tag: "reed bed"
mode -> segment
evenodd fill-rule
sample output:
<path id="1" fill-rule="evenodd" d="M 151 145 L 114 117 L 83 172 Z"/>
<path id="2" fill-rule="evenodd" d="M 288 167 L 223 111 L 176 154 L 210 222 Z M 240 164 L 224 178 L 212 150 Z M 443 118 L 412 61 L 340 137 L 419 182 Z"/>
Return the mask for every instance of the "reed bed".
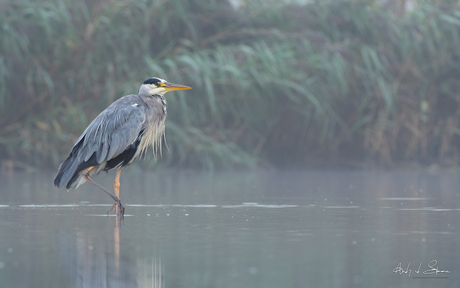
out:
<path id="1" fill-rule="evenodd" d="M 379 1 L 352 0 L 346 1 L 318 1 L 308 4 L 273 1 L 242 1 L 237 9 L 224 0 L 185 1 L 109 0 L 105 1 L 61 0 L 40 1 L 24 0 L 13 1 L 0 0 L 0 159 L 17 167 L 55 166 L 63 159 L 78 136 L 98 113 L 118 97 L 136 92 L 141 81 L 153 75 L 194 87 L 190 92 L 167 95 L 169 105 L 167 136 L 170 153 L 164 153 L 162 165 L 213 168 L 264 165 L 314 167 L 384 167 L 430 165 L 456 166 L 459 160 L 460 68 L 460 8 L 455 1 L 417 1 L 410 10 L 397 9 L 397 4 L 386 6 Z"/>

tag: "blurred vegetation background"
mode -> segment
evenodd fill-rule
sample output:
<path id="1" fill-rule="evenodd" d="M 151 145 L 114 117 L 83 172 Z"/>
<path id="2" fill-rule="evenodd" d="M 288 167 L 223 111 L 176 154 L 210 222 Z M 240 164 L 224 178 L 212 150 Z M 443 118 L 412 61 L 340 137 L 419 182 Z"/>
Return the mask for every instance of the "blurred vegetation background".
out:
<path id="1" fill-rule="evenodd" d="M 137 93 L 139 85 L 148 77 L 157 76 L 173 82 L 193 86 L 193 91 L 168 93 L 167 137 L 170 152 L 163 153 L 162 166 L 216 168 L 268 165 L 283 167 L 417 167 L 424 165 L 457 166 L 460 159 L 460 9 L 458 1 L 414 0 L 345 0 L 300 2 L 271 0 L 232 1 L 218 0 L 48 0 L 0 0 L 0 160 L 3 166 L 18 168 L 55 167 L 66 157 L 76 139 L 97 114 L 122 95 Z M 153 166 L 155 161 L 137 161 L 138 165 Z"/>

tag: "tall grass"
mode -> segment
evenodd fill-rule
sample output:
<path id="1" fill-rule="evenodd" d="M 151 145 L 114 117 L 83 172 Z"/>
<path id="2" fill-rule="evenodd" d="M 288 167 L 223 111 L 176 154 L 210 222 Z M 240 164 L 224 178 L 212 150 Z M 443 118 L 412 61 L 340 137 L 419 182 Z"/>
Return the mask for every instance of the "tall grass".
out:
<path id="1" fill-rule="evenodd" d="M 145 77 L 156 76 L 194 87 L 190 92 L 167 95 L 169 106 L 167 129 L 168 144 L 172 153 L 166 153 L 163 163 L 170 165 L 216 167 L 268 163 L 279 165 L 321 166 L 335 164 L 350 166 L 389 166 L 413 163 L 455 165 L 460 158 L 459 141 L 459 55 L 460 10 L 455 1 L 417 1 L 412 11 L 393 11 L 373 0 L 321 1 L 306 5 L 275 1 L 246 1 L 236 9 L 223 0 L 189 1 L 164 0 L 158 1 L 137 0 L 87 1 L 54 0 L 45 2 L 26 0 L 12 1 L 0 0 L 0 159 L 11 160 L 18 165 L 57 165 L 86 126 L 101 110 L 122 95 L 135 93 Z"/>

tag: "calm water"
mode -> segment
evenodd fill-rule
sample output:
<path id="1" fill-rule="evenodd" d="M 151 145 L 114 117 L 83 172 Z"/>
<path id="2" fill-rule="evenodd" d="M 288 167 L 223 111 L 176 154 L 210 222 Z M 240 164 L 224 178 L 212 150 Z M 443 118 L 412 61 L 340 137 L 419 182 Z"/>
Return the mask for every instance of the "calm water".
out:
<path id="1" fill-rule="evenodd" d="M 143 173 L 133 167 L 121 174 L 121 197 L 126 205 L 126 218 L 117 226 L 116 217 L 105 215 L 112 205 L 111 199 L 89 183 L 69 192 L 52 187 L 53 172 L 26 174 L 0 175 L 0 287 L 202 287 L 435 287 L 460 287 L 460 180 L 457 173 L 445 172 L 436 174 L 409 172 L 284 172 L 206 173 L 186 171 Z M 97 175 L 96 180 L 108 188 L 112 187 L 114 173 Z M 436 259 L 438 264 L 430 266 L 451 273 L 422 274 L 429 269 L 428 263 Z M 429 276 L 449 278 L 412 278 Z"/>

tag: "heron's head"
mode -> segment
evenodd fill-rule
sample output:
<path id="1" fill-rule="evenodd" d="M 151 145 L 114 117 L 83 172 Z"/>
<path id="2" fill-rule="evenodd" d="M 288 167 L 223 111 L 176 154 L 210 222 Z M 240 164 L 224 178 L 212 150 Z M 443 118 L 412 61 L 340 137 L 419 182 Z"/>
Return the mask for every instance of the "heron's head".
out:
<path id="1" fill-rule="evenodd" d="M 193 88 L 186 86 L 177 84 L 169 83 L 165 80 L 160 78 L 154 77 L 153 77 L 144 81 L 139 90 L 139 95 L 149 96 L 152 95 L 164 95 L 166 92 L 176 90 L 188 90 Z"/>

